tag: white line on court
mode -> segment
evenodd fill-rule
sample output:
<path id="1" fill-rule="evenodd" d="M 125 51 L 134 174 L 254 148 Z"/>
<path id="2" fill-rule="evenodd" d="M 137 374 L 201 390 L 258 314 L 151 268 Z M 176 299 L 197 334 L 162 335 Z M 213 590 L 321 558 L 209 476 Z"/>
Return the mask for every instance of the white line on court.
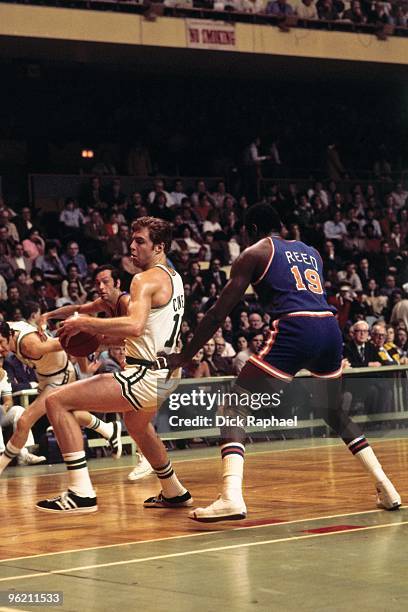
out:
<path id="1" fill-rule="evenodd" d="M 247 548 L 292 541 L 296 541 L 314 538 L 348 534 L 375 529 L 380 529 L 408 524 L 408 520 L 404 522 L 362 527 L 352 530 L 296 536 L 258 542 L 254 542 L 195 550 L 167 554 L 128 560 L 74 567 L 57 570 L 52 570 L 45 572 L 40 572 L 4 578 L 0 578 L 0 582 L 24 580 L 46 576 L 59 575 L 80 571 L 141 563 L 145 562 L 175 558 L 230 550 L 242 548 Z"/>
<path id="2" fill-rule="evenodd" d="M 134 545 L 140 545 L 196 537 L 200 537 L 208 535 L 227 534 L 232 532 L 269 527 L 277 527 L 292 524 L 338 518 L 342 518 L 375 513 L 383 513 L 385 510 L 377 509 L 356 512 L 305 518 L 288 521 L 284 521 L 277 523 L 267 523 L 260 525 L 253 525 L 238 527 L 230 529 L 214 531 L 210 530 L 197 533 L 192 533 L 153 539 L 132 541 L 106 545 L 52 552 L 38 554 L 11 558 L 1 559 L 0 564 L 12 561 L 22 560 L 57 555 L 77 553 L 85 552 L 95 550 L 99 550 Z M 408 506 L 401 506 L 400 510 L 406 510 Z"/>

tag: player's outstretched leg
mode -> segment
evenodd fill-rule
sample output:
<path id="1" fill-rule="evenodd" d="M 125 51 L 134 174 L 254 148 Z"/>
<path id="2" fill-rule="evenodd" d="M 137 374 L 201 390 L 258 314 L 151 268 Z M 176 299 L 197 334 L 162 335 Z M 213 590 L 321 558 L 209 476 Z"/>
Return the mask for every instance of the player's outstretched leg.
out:
<path id="1" fill-rule="evenodd" d="M 129 433 L 136 442 L 157 476 L 160 482 L 161 490 L 159 494 L 145 500 L 144 506 L 148 508 L 173 508 L 191 506 L 193 501 L 190 493 L 178 479 L 164 445 L 155 431 L 151 421 L 154 414 L 144 411 L 133 412 L 126 413 L 124 418 Z"/>
<path id="2" fill-rule="evenodd" d="M 41 393 L 22 413 L 16 422 L 13 434 L 7 444 L 3 455 L 0 456 L 0 475 L 13 459 L 20 457 L 22 450 L 26 447 L 32 426 L 46 413 L 45 401 L 48 395 L 56 389 L 47 386 Z M 121 454 L 122 448 L 120 437 L 120 422 L 110 423 L 105 423 L 89 413 L 85 411 L 74 411 L 75 417 L 81 426 L 93 429 L 107 439 L 112 449 L 112 457 L 119 458 Z"/>
<path id="3" fill-rule="evenodd" d="M 399 508 L 401 504 L 401 500 L 400 496 L 392 483 L 385 473 L 372 448 L 365 437 L 360 427 L 355 423 L 351 419 L 344 410 L 341 404 L 341 379 L 326 380 L 327 398 L 327 413 L 322 416 L 333 430 L 340 436 L 351 452 L 361 464 L 375 484 L 377 495 L 377 507 L 388 510 L 395 510 Z"/>

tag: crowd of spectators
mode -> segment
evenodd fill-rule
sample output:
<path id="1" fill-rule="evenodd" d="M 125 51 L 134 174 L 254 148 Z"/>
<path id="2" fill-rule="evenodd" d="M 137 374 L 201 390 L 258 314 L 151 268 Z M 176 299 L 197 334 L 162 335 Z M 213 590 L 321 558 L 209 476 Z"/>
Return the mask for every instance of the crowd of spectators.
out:
<path id="1" fill-rule="evenodd" d="M 229 192 L 224 180 L 210 186 L 200 179 L 192 190 L 186 189 L 181 179 L 167 185 L 162 178 L 154 178 L 147 192 L 123 193 L 120 177 L 114 177 L 106 188 L 95 175 L 77 199 L 68 198 L 55 223 L 46 225 L 41 215 L 34 219 L 31 207 L 24 207 L 18 214 L 4 203 L 0 209 L 0 313 L 5 319 L 35 321 L 40 313 L 67 304 L 81 304 L 96 297 L 91 275 L 97 266 L 108 261 L 117 266 L 121 273 L 123 289 L 127 289 L 135 272 L 129 251 L 132 220 L 149 213 L 168 220 L 173 225 L 173 238 L 169 259 L 183 277 L 186 297 L 185 317 L 181 329 L 181 342 L 187 342 L 196 325 L 215 301 L 227 281 L 229 267 L 249 242 L 243 220 L 249 202 L 245 195 Z M 301 191 L 294 181 L 285 190 L 273 183 L 262 199 L 277 208 L 283 219 L 282 237 L 310 242 L 320 250 L 324 262 L 325 286 L 329 303 L 337 309 L 339 324 L 344 335 L 346 366 L 375 366 L 407 363 L 408 348 L 408 193 L 402 183 L 353 184 L 346 189 L 340 189 L 332 179 L 325 184 L 318 181 Z M 198 377 L 229 375 L 238 373 L 250 355 L 259 352 L 269 332 L 271 314 L 260 309 L 255 294 L 248 292 L 215 335 L 185 368 L 185 376 Z"/>

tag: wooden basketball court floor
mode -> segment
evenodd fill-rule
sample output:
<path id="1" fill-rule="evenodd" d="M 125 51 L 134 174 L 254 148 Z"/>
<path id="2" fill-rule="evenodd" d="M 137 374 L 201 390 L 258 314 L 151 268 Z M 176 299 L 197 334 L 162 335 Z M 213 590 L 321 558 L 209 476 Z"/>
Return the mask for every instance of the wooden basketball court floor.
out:
<path id="1" fill-rule="evenodd" d="M 55 609 L 74 612 L 154 609 L 158 612 L 174 609 L 180 612 L 328 610 L 408 610 L 408 508 L 393 512 L 376 510 L 374 487 L 356 461 L 338 440 L 330 439 L 252 444 L 248 446 L 245 494 L 249 512 L 247 520 L 204 525 L 187 519 L 187 509 L 143 509 L 142 500 L 160 490 L 154 475 L 132 484 L 125 480 L 133 458 L 91 460 L 89 464 L 98 494 L 99 511 L 95 514 L 63 517 L 40 513 L 33 508 L 36 500 L 56 495 L 67 486 L 64 466 L 44 466 L 8 469 L 0 481 L 0 610 L 46 610 L 43 606 L 9 603 L 6 596 L 10 591 L 63 592 L 64 604 Z M 172 458 L 180 477 L 194 495 L 196 505 L 203 505 L 215 499 L 219 489 L 220 462 L 218 448 L 172 452 Z M 408 499 L 408 437 L 371 440 L 384 467 L 399 489 L 404 501 Z"/>

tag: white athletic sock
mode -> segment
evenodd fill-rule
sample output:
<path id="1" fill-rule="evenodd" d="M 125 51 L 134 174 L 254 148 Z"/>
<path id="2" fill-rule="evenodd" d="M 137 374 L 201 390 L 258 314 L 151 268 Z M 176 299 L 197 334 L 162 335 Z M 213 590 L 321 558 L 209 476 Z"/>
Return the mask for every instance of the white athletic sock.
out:
<path id="1" fill-rule="evenodd" d="M 95 416 L 91 414 L 91 421 L 85 426 L 88 428 L 96 431 L 106 439 L 108 439 L 112 436 L 113 432 L 113 422 L 106 423 Z"/>
<path id="2" fill-rule="evenodd" d="M 229 500 L 240 502 L 243 500 L 242 489 L 245 447 L 239 443 L 228 443 L 221 446 L 221 450 L 223 477 L 223 482 L 222 497 Z"/>
<path id="3" fill-rule="evenodd" d="M 375 483 L 383 481 L 386 477 L 381 465 L 378 460 L 373 450 L 363 435 L 362 437 L 357 438 L 348 444 L 350 450 L 363 466 Z"/>
<path id="4" fill-rule="evenodd" d="M 91 482 L 84 451 L 63 454 L 63 458 L 67 468 L 69 481 L 69 489 L 80 496 L 85 497 L 95 497 L 96 495 Z"/>
<path id="5" fill-rule="evenodd" d="M 160 481 L 161 486 L 164 497 L 170 498 L 183 495 L 188 491 L 180 482 L 177 477 L 175 473 L 170 460 L 165 466 L 158 468 L 154 468 L 156 474 Z"/>
<path id="6" fill-rule="evenodd" d="M 11 444 L 10 440 L 6 445 L 4 454 L 0 456 L 0 475 L 4 470 L 14 458 L 18 457 L 20 453 L 21 449 L 18 448 Z"/>

